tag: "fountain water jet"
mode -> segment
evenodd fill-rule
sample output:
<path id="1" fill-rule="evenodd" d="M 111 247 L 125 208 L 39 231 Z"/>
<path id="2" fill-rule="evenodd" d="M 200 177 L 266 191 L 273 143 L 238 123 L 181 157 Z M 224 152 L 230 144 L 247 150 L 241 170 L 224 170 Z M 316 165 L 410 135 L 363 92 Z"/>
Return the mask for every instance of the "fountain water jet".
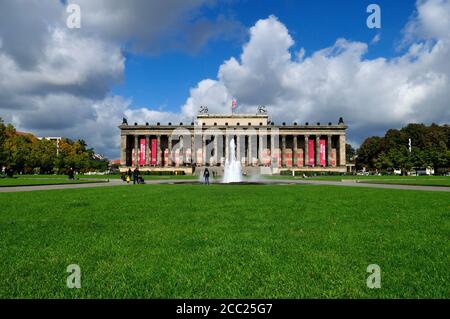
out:
<path id="1" fill-rule="evenodd" d="M 230 150 L 229 155 L 225 162 L 224 173 L 223 183 L 238 183 L 242 181 L 242 171 L 241 164 L 240 160 L 237 160 L 236 157 L 235 142 L 233 137 L 230 141 L 229 150 Z"/>

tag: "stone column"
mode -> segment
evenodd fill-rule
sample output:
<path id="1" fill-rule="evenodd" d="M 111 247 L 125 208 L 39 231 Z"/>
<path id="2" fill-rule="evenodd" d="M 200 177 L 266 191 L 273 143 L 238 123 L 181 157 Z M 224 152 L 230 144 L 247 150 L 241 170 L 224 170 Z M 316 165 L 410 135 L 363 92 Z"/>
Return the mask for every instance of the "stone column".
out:
<path id="1" fill-rule="evenodd" d="M 252 136 L 250 135 L 248 135 L 248 166 L 252 166 L 253 162 L 252 164 Z"/>
<path id="2" fill-rule="evenodd" d="M 339 165 L 342 166 L 346 166 L 346 139 L 345 135 L 340 135 L 339 138 Z"/>
<path id="3" fill-rule="evenodd" d="M 320 135 L 316 135 L 315 146 L 315 165 L 316 167 L 320 167 Z"/>
<path id="4" fill-rule="evenodd" d="M 145 165 L 148 166 L 150 165 L 150 136 L 148 135 L 146 135 L 146 141 L 145 158 Z"/>
<path id="5" fill-rule="evenodd" d="M 161 164 L 161 135 L 157 135 L 156 152 L 158 153 L 156 154 L 157 160 L 157 166 L 161 166 L 162 162 Z"/>
<path id="6" fill-rule="evenodd" d="M 206 165 L 206 157 L 207 159 L 206 152 L 206 135 L 204 134 L 202 134 L 202 165 Z"/>
<path id="7" fill-rule="evenodd" d="M 134 140 L 134 148 L 135 154 L 134 167 L 137 168 L 138 168 L 139 152 L 139 144 L 138 135 L 135 135 Z"/>
<path id="8" fill-rule="evenodd" d="M 179 160 L 179 165 L 182 166 L 184 165 L 185 161 L 184 162 L 185 155 L 184 138 L 184 137 L 182 134 L 179 138 Z"/>
<path id="9" fill-rule="evenodd" d="M 120 155 L 120 166 L 126 166 L 127 164 L 127 135 L 121 135 Z"/>
<path id="10" fill-rule="evenodd" d="M 168 136 L 167 134 L 168 142 L 168 166 L 172 166 L 173 162 L 172 157 L 172 136 L 170 133 Z"/>
<path id="11" fill-rule="evenodd" d="M 286 135 L 282 135 L 282 140 L 281 153 L 281 157 L 282 167 L 286 167 Z"/>
<path id="12" fill-rule="evenodd" d="M 263 149 L 264 143 L 263 136 L 260 132 L 258 136 L 259 137 L 259 141 L 258 156 L 258 161 L 259 165 L 264 165 L 263 158 Z"/>
<path id="13" fill-rule="evenodd" d="M 298 144 L 297 135 L 294 135 L 293 138 L 293 167 L 297 167 L 297 154 Z"/>
<path id="14" fill-rule="evenodd" d="M 219 153 L 218 146 L 218 142 L 219 134 L 216 133 L 214 136 L 214 159 L 213 163 L 214 165 L 218 163 L 219 163 L 219 156 L 218 158 Z"/>
<path id="15" fill-rule="evenodd" d="M 272 167 L 274 167 L 275 163 L 277 168 L 278 168 L 278 160 L 277 163 L 273 162 L 278 159 L 275 158 L 276 149 L 275 148 L 276 145 L 275 140 L 275 135 L 273 134 L 271 134 L 270 139 L 271 139 L 270 148 L 270 156 L 271 160 L 270 162 Z"/>
<path id="16" fill-rule="evenodd" d="M 190 151 L 190 163 L 191 165 L 195 164 L 197 160 L 196 156 L 195 143 L 195 132 L 192 132 L 191 138 Z"/>
<path id="17" fill-rule="evenodd" d="M 229 148 L 230 138 L 228 134 L 226 132 L 225 139 L 225 160 L 226 162 L 229 157 L 230 152 Z"/>
<path id="18" fill-rule="evenodd" d="M 328 163 L 327 163 L 330 168 L 332 165 L 332 160 L 331 156 L 332 150 L 332 135 L 328 135 L 327 138 L 327 159 Z"/>
<path id="19" fill-rule="evenodd" d="M 305 167 L 309 166 L 309 135 L 305 135 L 305 139 L 304 156 L 304 165 Z"/>
<path id="20" fill-rule="evenodd" d="M 198 161 L 197 164 L 199 166 L 204 165 L 203 160 L 202 146 L 203 144 L 203 135 L 201 131 L 199 136 L 197 133 L 196 140 L 196 146 L 198 146 L 195 151 L 196 160 Z M 200 156 L 197 155 L 200 153 Z"/>
<path id="21" fill-rule="evenodd" d="M 236 135 L 236 158 L 240 163 L 242 159 L 241 157 L 241 153 L 240 144 L 241 136 L 238 132 Z"/>

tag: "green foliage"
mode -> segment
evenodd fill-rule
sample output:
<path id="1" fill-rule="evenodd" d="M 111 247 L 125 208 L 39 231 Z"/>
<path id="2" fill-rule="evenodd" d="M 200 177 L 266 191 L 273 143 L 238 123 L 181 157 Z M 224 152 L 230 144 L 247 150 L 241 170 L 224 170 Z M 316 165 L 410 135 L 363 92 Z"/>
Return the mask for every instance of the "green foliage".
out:
<path id="1" fill-rule="evenodd" d="M 35 173 L 48 174 L 56 172 L 63 173 L 71 167 L 78 171 L 83 172 L 92 170 L 103 171 L 107 170 L 108 166 L 107 160 L 99 160 L 94 158 L 94 151 L 88 148 L 84 140 L 73 141 L 66 139 L 62 139 L 59 143 L 59 151 L 55 141 L 41 140 L 30 134 L 25 134 L 17 132 L 12 124 L 5 125 L 0 118 L 0 166 L 4 166 L 20 173 Z"/>
<path id="2" fill-rule="evenodd" d="M 3 121 L 1 117 L 0 120 L 0 167 L 5 161 L 5 156 L 6 156 L 4 147 L 6 139 L 6 126 L 5 126 Z"/>
<path id="3" fill-rule="evenodd" d="M 421 168 L 432 167 L 437 171 L 445 172 L 450 166 L 450 127 L 447 125 L 440 126 L 435 124 L 428 126 L 421 124 L 408 124 L 407 126 L 399 130 L 392 129 L 387 131 L 384 137 L 371 137 L 366 139 L 357 152 L 357 158 L 356 162 L 358 170 L 364 167 L 369 169 L 386 170 L 401 169 L 405 172 L 414 168 Z M 411 153 L 409 150 L 409 139 L 411 139 Z"/>
<path id="4" fill-rule="evenodd" d="M 346 162 L 348 163 L 352 163 L 354 162 L 354 158 L 356 154 L 356 150 L 349 144 L 346 144 Z"/>

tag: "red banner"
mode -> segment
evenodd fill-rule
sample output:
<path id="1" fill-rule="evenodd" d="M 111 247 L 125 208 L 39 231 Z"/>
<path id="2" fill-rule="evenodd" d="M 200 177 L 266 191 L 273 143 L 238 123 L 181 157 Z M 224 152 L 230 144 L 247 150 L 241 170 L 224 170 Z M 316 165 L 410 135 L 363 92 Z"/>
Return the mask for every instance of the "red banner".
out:
<path id="1" fill-rule="evenodd" d="M 141 138 L 140 141 L 139 145 L 140 145 L 139 153 L 139 157 L 138 164 L 140 166 L 144 166 L 146 163 L 145 158 L 146 160 L 146 140 L 145 138 Z"/>
<path id="2" fill-rule="evenodd" d="M 315 166 L 315 144 L 314 140 L 310 139 L 312 140 L 308 140 L 308 165 L 313 166 Z"/>
<path id="3" fill-rule="evenodd" d="M 151 144 L 151 165 L 157 165 L 157 139 L 152 139 Z"/>
<path id="4" fill-rule="evenodd" d="M 322 166 L 326 166 L 326 141 L 325 139 L 321 139 L 320 142 L 320 165 Z"/>

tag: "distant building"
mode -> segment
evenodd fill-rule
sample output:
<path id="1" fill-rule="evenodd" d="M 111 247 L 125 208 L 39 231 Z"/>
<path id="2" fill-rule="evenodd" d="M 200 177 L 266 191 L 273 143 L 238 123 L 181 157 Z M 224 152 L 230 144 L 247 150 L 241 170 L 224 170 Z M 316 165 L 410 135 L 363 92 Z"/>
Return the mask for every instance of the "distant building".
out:
<path id="1" fill-rule="evenodd" d="M 120 160 L 110 160 L 109 163 L 110 166 L 115 166 L 119 167 L 120 165 Z"/>
<path id="2" fill-rule="evenodd" d="M 104 160 L 105 158 L 105 156 L 101 154 L 96 153 L 95 152 L 92 156 L 94 160 Z"/>
<path id="3" fill-rule="evenodd" d="M 236 151 L 236 157 L 241 161 L 244 172 L 252 168 L 262 168 L 270 174 L 277 174 L 284 170 L 319 172 L 346 172 L 346 126 L 341 118 L 337 124 L 284 123 L 277 125 L 269 119 L 265 108 L 259 108 L 257 114 L 233 114 L 229 115 L 209 114 L 203 108 L 196 121 L 191 123 L 168 124 L 144 125 L 129 125 L 125 119 L 119 127 L 121 131 L 120 154 L 120 170 L 125 171 L 131 168 L 139 167 L 140 171 L 183 171 L 187 174 L 192 174 L 196 167 L 217 167 L 220 174 L 230 153 L 229 148 L 231 139 L 235 139 Z"/>

